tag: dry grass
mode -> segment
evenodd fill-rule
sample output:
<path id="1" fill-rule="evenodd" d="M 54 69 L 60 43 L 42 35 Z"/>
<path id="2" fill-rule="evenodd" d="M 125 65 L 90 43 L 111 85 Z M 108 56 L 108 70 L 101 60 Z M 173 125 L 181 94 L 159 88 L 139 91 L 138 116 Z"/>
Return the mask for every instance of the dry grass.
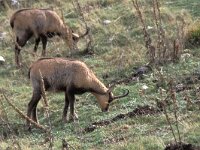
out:
<path id="1" fill-rule="evenodd" d="M 165 1 L 161 1 L 160 10 L 160 18 L 163 23 L 159 24 L 159 20 L 158 13 L 153 12 L 152 0 L 145 1 L 139 0 L 140 9 L 144 19 L 144 25 L 152 41 L 151 45 L 155 47 L 155 55 L 152 55 L 157 62 L 163 61 L 163 66 L 158 66 L 151 72 L 142 76 L 143 80 L 134 78 L 133 75 L 136 67 L 149 63 L 149 49 L 145 47 L 145 42 L 143 32 L 140 20 L 134 7 L 131 0 L 116 1 L 114 0 L 85 0 L 79 1 L 84 13 L 85 20 L 91 29 L 91 35 L 93 39 L 93 55 L 83 55 L 77 54 L 72 57 L 82 60 L 87 63 L 102 81 L 106 83 L 113 81 L 123 80 L 125 76 L 130 78 L 129 82 L 121 82 L 116 88 L 113 93 L 120 94 L 125 87 L 130 90 L 129 96 L 112 104 L 109 113 L 101 113 L 95 100 L 95 98 L 88 94 L 77 96 L 76 111 L 80 114 L 79 121 L 74 123 L 63 124 L 60 122 L 64 100 L 63 93 L 59 94 L 51 94 L 47 93 L 49 108 L 49 119 L 47 119 L 41 102 L 38 107 L 38 111 L 40 123 L 46 127 L 48 126 L 48 120 L 52 122 L 53 149 L 61 149 L 63 142 L 70 144 L 69 149 L 141 149 L 158 150 L 163 149 L 167 143 L 174 140 L 170 127 L 166 120 L 164 113 L 122 119 L 112 123 L 98 128 L 93 132 L 85 134 L 81 131 L 91 123 L 113 118 L 119 114 L 126 114 L 140 106 L 147 105 L 155 107 L 157 99 L 163 100 L 169 93 L 169 82 L 172 78 L 175 82 L 173 86 L 175 87 L 181 83 L 189 89 L 175 93 L 178 107 L 176 114 L 175 118 L 174 113 L 173 105 L 169 105 L 166 109 L 173 128 L 178 124 L 182 141 L 198 145 L 199 143 L 199 108 L 197 104 L 199 97 L 199 80 L 193 84 L 187 84 L 188 80 L 187 77 L 192 77 L 194 70 L 199 69 L 199 57 L 194 56 L 187 59 L 176 64 L 170 63 L 173 59 L 180 57 L 183 49 L 183 35 L 188 24 L 192 20 L 190 15 L 187 10 L 181 10 L 182 7 L 177 6 L 176 11 L 179 13 L 174 13 L 169 6 L 167 8 Z M 26 112 L 27 104 L 31 97 L 31 87 L 27 75 L 28 68 L 31 63 L 40 57 L 40 50 L 37 57 L 32 57 L 33 42 L 29 42 L 22 50 L 22 54 L 24 67 L 20 70 L 15 68 L 13 46 L 13 38 L 9 23 L 9 17 L 16 8 L 12 7 L 5 11 L 0 11 L 0 24 L 5 22 L 5 26 L 0 26 L 0 32 L 4 31 L 8 33 L 5 39 L 1 42 L 2 46 L 0 52 L 6 59 L 6 63 L 0 68 L 0 87 L 9 91 L 7 96 L 15 106 L 19 108 L 22 112 Z M 3 99 L 3 106 L 4 110 L 0 108 L 0 119 L 9 123 L 10 131 L 7 125 L 0 125 L 0 149 L 17 149 L 14 145 L 20 145 L 21 149 L 48 149 L 49 145 L 49 141 L 48 136 L 39 130 L 34 128 L 31 134 L 24 129 L 25 120 L 20 118 L 14 110 Z M 21 3 L 20 8 L 30 6 L 35 8 L 42 7 L 52 7 L 60 14 L 63 9 L 63 15 L 66 23 L 76 31 L 81 32 L 85 30 L 85 25 L 81 18 L 74 7 L 71 0 L 69 2 L 58 0 L 51 1 L 46 0 L 44 1 L 32 1 L 29 3 Z M 64 56 L 68 55 L 69 51 L 63 41 L 58 38 L 51 38 L 47 48 L 48 56 Z M 80 42 L 79 46 L 82 51 L 87 43 L 85 39 Z M 163 44 L 165 44 L 168 50 L 164 55 L 163 53 L 165 49 Z M 160 88 L 164 89 L 162 97 L 159 91 Z M 160 34 L 160 29 L 164 30 L 164 36 Z M 109 24 L 104 23 L 105 20 L 110 20 Z M 188 53 L 192 53 L 194 49 L 190 49 Z M 144 84 L 149 88 L 143 89 Z M 159 44 L 159 37 L 163 43 Z M 176 130 L 174 135 L 178 137 Z M 181 48 L 178 52 L 176 48 Z M 177 3 L 173 2 L 173 6 Z M 155 7 L 155 11 L 159 10 Z"/>

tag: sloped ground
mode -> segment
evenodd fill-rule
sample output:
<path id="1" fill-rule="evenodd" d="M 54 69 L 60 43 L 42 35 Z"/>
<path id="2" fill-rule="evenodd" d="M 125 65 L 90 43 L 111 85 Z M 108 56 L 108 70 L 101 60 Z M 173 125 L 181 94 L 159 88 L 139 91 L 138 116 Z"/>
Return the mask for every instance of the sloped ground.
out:
<path id="1" fill-rule="evenodd" d="M 155 69 L 148 72 L 144 72 L 139 78 L 135 75 L 140 67 L 147 63 L 146 54 L 146 50 L 144 46 L 141 26 L 133 7 L 131 1 L 105 0 L 98 1 L 94 0 L 85 0 L 80 3 L 83 8 L 86 21 L 91 28 L 92 37 L 94 41 L 93 45 L 94 55 L 74 55 L 75 58 L 82 60 L 87 63 L 90 67 L 105 84 L 112 83 L 118 83 L 113 93 L 120 94 L 123 89 L 127 88 L 130 92 L 129 96 L 113 103 L 110 107 L 110 111 L 106 113 L 101 112 L 94 97 L 87 93 L 76 97 L 76 111 L 79 116 L 79 120 L 73 123 L 62 124 L 61 117 L 64 101 L 64 93 L 47 93 L 47 97 L 49 102 L 50 118 L 52 125 L 53 149 L 61 149 L 63 145 L 72 149 L 140 149 L 157 150 L 164 149 L 168 143 L 175 142 L 172 133 L 163 111 L 154 113 L 156 106 L 163 106 L 161 102 L 168 95 L 169 81 L 174 80 L 174 89 L 178 89 L 176 94 L 178 122 L 182 142 L 191 144 L 195 146 L 200 146 L 199 89 L 199 48 L 189 50 L 190 57 L 186 58 L 178 63 L 160 66 L 161 74 Z M 9 26 L 9 18 L 16 8 L 7 10 L 0 9 L 0 33 L 5 32 L 5 37 L 0 38 L 0 54 L 5 58 L 6 62 L 0 66 L 0 88 L 5 89 L 5 93 L 12 103 L 22 111 L 26 113 L 27 105 L 31 97 L 32 91 L 27 75 L 28 67 L 33 61 L 38 59 L 38 57 L 33 57 L 31 53 L 33 48 L 33 41 L 30 41 L 22 50 L 23 63 L 24 65 L 22 69 L 16 69 L 14 62 L 13 41 L 12 32 Z M 50 137 L 40 130 L 35 128 L 30 132 L 26 131 L 25 122 L 6 102 L 1 95 L 0 112 L 0 149 L 39 149 L 48 149 Z M 76 32 L 83 32 L 85 29 L 84 25 L 75 11 L 71 2 L 59 1 L 47 1 L 42 1 L 21 2 L 20 9 L 24 6 L 31 7 L 52 7 L 60 14 L 60 8 L 64 13 L 65 20 Z M 190 21 L 199 17 L 200 13 L 198 9 L 200 2 L 197 0 L 174 0 L 172 1 L 162 1 L 162 10 L 167 28 L 170 24 L 169 19 L 184 11 L 186 19 Z M 60 55 L 64 57 L 69 54 L 69 50 L 62 40 L 58 38 L 52 38 L 48 44 L 47 49 L 48 56 L 56 56 Z M 172 99 L 169 98 L 168 108 L 167 110 L 172 126 L 175 130 L 176 139 L 178 139 L 176 127 Z M 48 126 L 48 120 L 41 101 L 38 107 L 39 120 L 42 125 Z M 79 46 L 82 51 L 85 46 L 85 40 L 82 40 Z M 139 105 L 144 111 L 146 115 L 134 115 L 140 112 Z M 151 27 L 153 25 L 150 13 L 147 21 Z M 92 132 L 82 132 L 89 127 L 92 127 Z M 149 1 L 146 1 L 146 11 L 149 12 Z M 41 51 L 41 44 L 37 53 L 40 55 Z M 162 95 L 158 87 L 164 89 Z M 129 117 L 131 112 L 133 112 L 133 116 Z M 106 24 L 106 19 L 111 22 Z"/>

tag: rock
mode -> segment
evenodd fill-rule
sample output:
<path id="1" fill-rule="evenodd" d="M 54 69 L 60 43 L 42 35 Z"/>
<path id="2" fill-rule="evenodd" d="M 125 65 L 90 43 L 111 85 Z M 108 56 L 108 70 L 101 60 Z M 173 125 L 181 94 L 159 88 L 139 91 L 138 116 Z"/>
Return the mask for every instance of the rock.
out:
<path id="1" fill-rule="evenodd" d="M 186 88 L 185 85 L 181 84 L 177 84 L 175 88 L 176 88 L 176 92 L 178 92 L 182 91 Z"/>
<path id="2" fill-rule="evenodd" d="M 143 85 L 141 88 L 144 90 L 148 89 L 148 86 L 147 85 Z"/>
<path id="3" fill-rule="evenodd" d="M 190 60 L 188 59 L 192 57 L 190 53 L 185 53 L 181 55 L 180 60 L 183 62 L 188 61 L 186 60 Z"/>
<path id="4" fill-rule="evenodd" d="M 8 32 L 0 32 L 0 42 L 2 40 L 6 37 L 7 33 Z"/>
<path id="5" fill-rule="evenodd" d="M 5 60 L 1 55 L 0 57 L 0 64 L 2 64 L 6 61 Z"/>
<path id="6" fill-rule="evenodd" d="M 105 25 L 107 25 L 111 23 L 111 21 L 109 20 L 104 20 L 103 23 Z"/>
<path id="7" fill-rule="evenodd" d="M 14 5 L 19 5 L 19 0 L 11 0 L 11 4 Z"/>
<path id="8" fill-rule="evenodd" d="M 153 29 L 153 27 L 149 26 L 147 26 L 148 31 L 149 30 Z"/>
<path id="9" fill-rule="evenodd" d="M 152 71 L 151 67 L 146 65 L 147 66 L 138 67 L 140 68 L 136 69 L 135 73 L 132 75 L 135 77 L 140 77 L 144 74 L 146 74 L 151 71 Z"/>

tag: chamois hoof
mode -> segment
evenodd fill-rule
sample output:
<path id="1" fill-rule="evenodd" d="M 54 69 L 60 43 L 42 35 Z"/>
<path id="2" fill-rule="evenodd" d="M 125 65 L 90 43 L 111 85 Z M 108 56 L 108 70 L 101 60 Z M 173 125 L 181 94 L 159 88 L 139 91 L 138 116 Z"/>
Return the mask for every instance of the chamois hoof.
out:
<path id="1" fill-rule="evenodd" d="M 18 69 L 21 69 L 23 67 L 22 64 L 23 63 L 20 63 L 16 65 L 17 70 Z"/>
<path id="2" fill-rule="evenodd" d="M 75 112 L 74 115 L 70 115 L 69 118 L 69 122 L 73 122 L 77 120 L 78 120 L 78 116 Z"/>
<path id="3" fill-rule="evenodd" d="M 46 55 L 46 53 L 42 52 L 41 57 L 45 57 Z"/>
<path id="4" fill-rule="evenodd" d="M 68 121 L 66 118 L 62 118 L 62 122 L 65 123 L 69 122 Z"/>

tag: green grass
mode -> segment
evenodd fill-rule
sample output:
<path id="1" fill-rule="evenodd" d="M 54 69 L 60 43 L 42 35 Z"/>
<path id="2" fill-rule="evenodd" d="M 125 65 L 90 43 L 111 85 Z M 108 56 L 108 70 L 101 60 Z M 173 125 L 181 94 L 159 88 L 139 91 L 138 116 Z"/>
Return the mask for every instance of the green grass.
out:
<path id="1" fill-rule="evenodd" d="M 88 127 L 91 123 L 112 118 L 119 114 L 125 114 L 140 106 L 149 105 L 155 107 L 156 103 L 156 99 L 162 98 L 159 93 L 158 85 L 167 90 L 170 79 L 177 83 L 181 83 L 199 69 L 200 65 L 199 53 L 200 49 L 190 49 L 191 57 L 185 61 L 181 61 L 178 63 L 170 63 L 159 67 L 162 71 L 163 82 L 156 71 L 145 76 L 145 79 L 117 85 L 113 92 L 116 94 L 120 94 L 124 88 L 129 89 L 130 93 L 128 96 L 111 104 L 109 112 L 105 113 L 101 112 L 96 100 L 91 94 L 87 93 L 80 96 L 76 96 L 77 99 L 75 107 L 80 119 L 77 122 L 64 124 L 61 119 L 64 102 L 64 93 L 47 93 L 47 98 L 49 102 L 50 118 L 52 125 L 52 134 L 54 138 L 54 142 L 53 149 L 61 149 L 62 145 L 62 139 L 65 139 L 69 145 L 76 149 L 93 149 L 140 150 L 160 150 L 165 148 L 165 145 L 174 140 L 169 126 L 163 113 L 122 119 L 105 126 L 99 127 L 92 132 L 87 133 L 83 132 L 84 128 Z M 91 30 L 94 41 L 94 50 L 95 54 L 91 56 L 84 56 L 76 55 L 75 58 L 84 61 L 95 73 L 101 81 L 107 85 L 113 81 L 118 80 L 130 76 L 134 72 L 134 68 L 147 63 L 146 52 L 143 41 L 143 37 L 140 23 L 130 0 L 119 1 L 111 0 L 103 0 L 99 1 L 93 0 L 83 0 L 80 4 L 85 7 L 90 4 L 90 10 L 85 12 L 85 16 L 86 20 L 91 27 Z M 0 53 L 6 60 L 5 64 L 0 66 L 0 88 L 5 89 L 7 97 L 11 100 L 13 104 L 25 113 L 32 94 L 32 89 L 27 74 L 29 65 L 38 58 L 22 50 L 22 54 L 24 67 L 20 69 L 15 68 L 14 57 L 13 44 L 11 36 L 11 30 L 9 26 L 9 20 L 12 10 L 0 10 L 0 23 L 5 22 L 5 26 L 0 26 L 0 32 L 8 32 L 5 39 L 0 42 Z M 7 125 L 0 125 L 0 149 L 5 149 L 7 148 L 14 149 L 14 143 L 19 143 L 22 149 L 39 150 L 48 149 L 49 142 L 45 143 L 46 135 L 39 129 L 34 128 L 32 132 L 28 132 L 24 126 L 25 122 L 7 103 L 1 94 L 0 100 L 4 105 L 0 104 L 0 119 L 7 116 L 10 130 Z M 194 102 L 199 99 L 199 94 L 198 90 L 199 82 L 191 85 L 192 89 L 177 93 L 178 112 L 180 133 L 183 141 L 189 143 L 200 146 L 200 127 L 199 109 L 197 105 L 193 104 L 187 109 L 185 100 L 186 94 Z M 170 30 L 170 34 L 173 34 L 173 30 L 169 27 L 173 24 L 167 23 L 170 16 L 174 17 L 182 12 L 182 9 L 187 12 L 187 16 L 186 20 L 197 19 L 200 15 L 198 8 L 200 4 L 199 0 L 176 0 L 171 3 L 162 2 L 162 12 L 165 17 L 164 25 Z M 62 1 L 52 2 L 51 4 L 41 1 L 30 3 L 31 7 L 39 7 L 56 6 L 55 10 L 60 13 L 58 8 L 62 7 L 65 19 L 68 24 L 76 30 L 80 31 L 84 31 L 84 24 L 78 19 L 78 15 L 74 11 L 72 3 Z M 54 38 L 48 43 L 47 56 L 55 56 L 59 54 L 65 57 L 70 51 L 61 39 Z M 48 120 L 44 112 L 42 101 L 38 106 L 38 113 L 40 124 L 48 126 Z M 147 22 L 152 25 L 150 10 L 150 0 L 148 3 L 143 3 L 149 8 L 144 11 L 148 14 Z M 174 122 L 173 110 L 171 106 L 168 110 L 170 119 Z M 30 43 L 23 48 L 27 51 L 32 51 L 34 45 Z M 112 21 L 110 24 L 104 26 L 103 21 L 107 19 Z M 142 86 L 146 84 L 149 88 L 142 93 Z M 85 42 L 83 39 L 80 44 L 80 49 L 84 48 Z M 39 56 L 41 52 L 41 44 L 38 50 Z M 176 124 L 173 124 L 174 129 Z"/>

